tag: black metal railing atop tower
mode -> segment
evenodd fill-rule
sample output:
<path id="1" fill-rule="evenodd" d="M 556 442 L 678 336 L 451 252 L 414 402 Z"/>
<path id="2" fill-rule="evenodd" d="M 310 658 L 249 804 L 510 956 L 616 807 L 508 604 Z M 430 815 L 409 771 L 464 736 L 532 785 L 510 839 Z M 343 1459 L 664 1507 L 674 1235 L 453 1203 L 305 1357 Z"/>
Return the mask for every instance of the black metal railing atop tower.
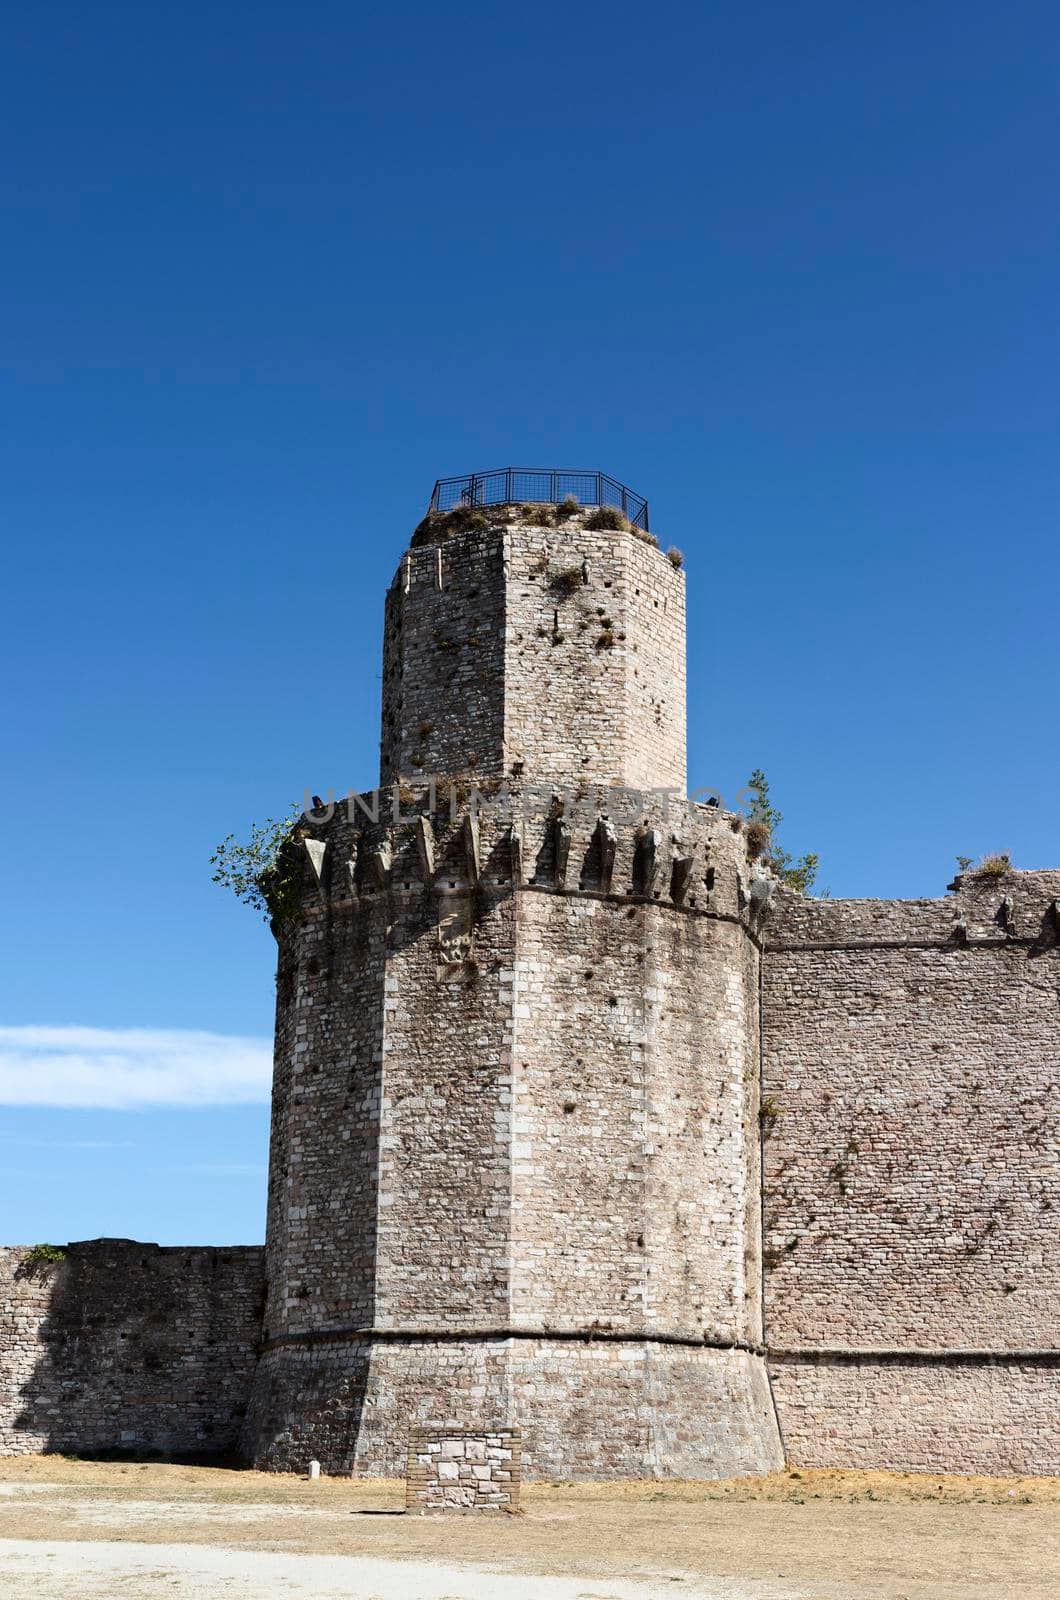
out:
<path id="1" fill-rule="evenodd" d="M 508 467 L 436 480 L 430 500 L 430 510 L 444 512 L 463 506 L 478 506 L 517 503 L 543 503 L 558 504 L 570 497 L 587 506 L 610 506 L 621 510 L 631 523 L 647 532 L 649 528 L 647 500 L 608 475 L 600 472 L 563 469 L 532 469 Z"/>

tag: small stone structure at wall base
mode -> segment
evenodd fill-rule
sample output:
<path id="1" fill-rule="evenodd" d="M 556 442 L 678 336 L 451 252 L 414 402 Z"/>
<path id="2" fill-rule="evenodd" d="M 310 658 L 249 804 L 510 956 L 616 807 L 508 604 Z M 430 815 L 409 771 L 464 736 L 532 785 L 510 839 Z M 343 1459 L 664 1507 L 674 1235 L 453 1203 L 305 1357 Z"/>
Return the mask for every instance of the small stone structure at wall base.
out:
<path id="1" fill-rule="evenodd" d="M 502 1429 L 486 1432 L 473 1432 L 444 1427 L 411 1429 L 409 1437 L 406 1491 L 406 1511 L 411 1514 L 499 1511 L 514 1513 L 518 1510 L 521 1469 L 521 1438 L 519 1430 Z"/>

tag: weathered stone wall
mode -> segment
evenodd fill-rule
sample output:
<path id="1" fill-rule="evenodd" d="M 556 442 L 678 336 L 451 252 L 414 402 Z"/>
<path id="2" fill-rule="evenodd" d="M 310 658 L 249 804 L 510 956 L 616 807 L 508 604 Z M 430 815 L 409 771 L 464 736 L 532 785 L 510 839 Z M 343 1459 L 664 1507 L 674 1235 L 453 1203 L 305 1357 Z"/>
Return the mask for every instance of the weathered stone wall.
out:
<path id="1" fill-rule="evenodd" d="M 505 586 L 503 530 L 469 530 L 442 546 L 411 549 L 403 559 L 386 598 L 383 661 L 381 783 L 421 771 L 436 773 L 475 771 L 484 775 L 499 775 L 503 769 L 504 737 Z"/>
<path id="2" fill-rule="evenodd" d="M 263 1289 L 263 1251 L 259 1248 L 166 1248 L 124 1240 L 100 1240 L 70 1245 L 61 1264 L 35 1263 L 28 1248 L 0 1248 L 0 1454 L 107 1451 L 207 1458 L 235 1454 L 250 1389 L 260 1333 Z"/>
<path id="3" fill-rule="evenodd" d="M 602 1330 L 739 1341 L 759 1339 L 760 1278 L 759 1269 L 757 952 L 742 925 L 648 901 L 609 900 L 544 891 L 519 896 L 516 979 L 515 1122 L 513 1165 L 512 1318 L 517 1327 Z"/>
<path id="4" fill-rule="evenodd" d="M 791 901 L 770 929 L 763 984 L 763 1057 L 766 1296 L 766 1337 L 771 1351 L 792 1353 L 776 1370 L 775 1393 L 787 1448 L 808 1463 L 874 1465 L 990 1471 L 1001 1460 L 1021 1460 L 1021 1470 L 1060 1471 L 1054 1409 L 1060 1396 L 1055 1368 L 1012 1360 L 1060 1345 L 1060 1167 L 1056 1135 L 1060 1105 L 1060 960 L 1054 903 L 1060 891 L 1060 873 L 1013 873 L 1003 878 L 966 878 L 949 900 L 904 903 Z M 859 1411 L 871 1395 L 885 1407 L 886 1417 L 869 1427 Z M 936 1364 L 901 1366 L 901 1353 L 936 1353 Z M 961 1364 L 959 1351 L 1008 1358 Z M 852 1367 L 849 1350 L 881 1358 Z"/>
<path id="5" fill-rule="evenodd" d="M 305 852 L 303 918 L 283 932 L 277 1095 L 273 1166 L 287 1162 L 293 1221 L 280 1206 L 269 1235 L 270 1295 L 264 1356 L 246 1437 L 249 1454 L 262 1465 L 301 1467 L 314 1455 L 331 1471 L 399 1471 L 410 1424 L 523 1426 L 528 1471 L 616 1474 L 685 1468 L 706 1474 L 780 1461 L 761 1357 L 757 1142 L 758 948 L 746 892 L 749 871 L 740 824 L 718 812 L 646 793 L 584 786 L 566 822 L 538 795 L 513 787 L 506 798 L 490 792 L 474 826 L 406 788 L 373 825 L 355 805 L 317 826 L 319 875 Z M 344 1101 L 352 1062 L 371 1059 L 371 1119 L 358 1121 Z M 712 1418 L 699 1431 L 677 1402 L 682 1392 Z M 603 860 L 599 817 L 609 817 L 614 861 Z M 351 1207 L 350 1171 L 365 1181 Z M 626 1420 L 611 1427 L 612 1401 Z"/>
<path id="6" fill-rule="evenodd" d="M 670 787 L 683 795 L 685 783 L 684 577 L 656 547 L 630 531 L 586 527 L 586 512 L 549 527 L 526 523 L 516 507 L 483 508 L 485 527 L 464 529 L 438 545 L 411 549 L 404 557 L 388 594 L 384 637 L 382 783 L 421 772 L 526 775 L 528 780 L 571 788 L 581 780 L 642 788 Z"/>
<path id="7" fill-rule="evenodd" d="M 406 1338 L 386 1335 L 346 1340 L 309 1337 L 276 1343 L 264 1352 L 248 1425 L 248 1439 L 258 1466 L 302 1472 L 315 1456 L 329 1473 L 392 1477 L 405 1471 L 405 1442 L 410 1428 L 443 1426 L 481 1430 L 508 1426 L 515 1415 L 522 1433 L 522 1473 L 526 1480 L 726 1476 L 775 1470 L 783 1461 L 762 1357 L 749 1351 L 627 1338 Z"/>
<path id="8" fill-rule="evenodd" d="M 1023 1475 L 1056 1474 L 1060 1468 L 1057 1419 L 1060 1394 L 1060 1356 L 982 1360 L 936 1355 L 913 1358 L 770 1357 L 772 1392 L 782 1424 L 785 1455 L 790 1465 L 884 1468 L 900 1471 Z"/>
<path id="9" fill-rule="evenodd" d="M 499 1430 L 495 1433 L 440 1429 L 417 1429 L 410 1432 L 406 1481 L 406 1512 L 420 1515 L 438 1512 L 515 1512 L 519 1507 L 521 1441 L 518 1429 Z"/>

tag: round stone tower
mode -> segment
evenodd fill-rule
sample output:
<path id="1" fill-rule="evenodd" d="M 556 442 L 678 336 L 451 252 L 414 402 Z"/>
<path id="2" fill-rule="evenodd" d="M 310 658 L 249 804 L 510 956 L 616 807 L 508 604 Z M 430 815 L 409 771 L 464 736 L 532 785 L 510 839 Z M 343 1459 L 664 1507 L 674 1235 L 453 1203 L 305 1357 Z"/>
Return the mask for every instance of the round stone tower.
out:
<path id="1" fill-rule="evenodd" d="M 278 922 L 279 961 L 264 1341 L 244 1445 L 256 1465 L 373 1474 L 402 1472 L 410 1426 L 520 1427 L 525 1474 L 544 1477 L 712 1476 L 773 1469 L 783 1460 L 761 1352 L 757 896 L 740 819 L 685 800 L 684 576 L 647 535 L 608 512 L 499 505 L 429 517 L 418 529 L 387 594 L 380 788 L 306 824 L 282 866 L 292 912 Z"/>

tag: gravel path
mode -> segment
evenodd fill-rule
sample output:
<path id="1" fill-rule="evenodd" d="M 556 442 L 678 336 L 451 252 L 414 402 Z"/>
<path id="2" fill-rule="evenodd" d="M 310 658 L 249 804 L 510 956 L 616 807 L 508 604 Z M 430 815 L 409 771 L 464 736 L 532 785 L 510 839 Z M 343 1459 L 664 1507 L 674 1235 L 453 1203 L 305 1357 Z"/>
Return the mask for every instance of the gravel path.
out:
<path id="1" fill-rule="evenodd" d="M 276 1600 L 280 1595 L 286 1600 L 665 1600 L 808 1600 L 808 1591 L 755 1583 L 753 1590 L 742 1583 L 689 1581 L 677 1577 L 655 1584 L 509 1575 L 481 1569 L 356 1557 L 291 1555 L 174 1544 L 0 1540 L 0 1595 L 5 1600 L 114 1600 Z"/>

